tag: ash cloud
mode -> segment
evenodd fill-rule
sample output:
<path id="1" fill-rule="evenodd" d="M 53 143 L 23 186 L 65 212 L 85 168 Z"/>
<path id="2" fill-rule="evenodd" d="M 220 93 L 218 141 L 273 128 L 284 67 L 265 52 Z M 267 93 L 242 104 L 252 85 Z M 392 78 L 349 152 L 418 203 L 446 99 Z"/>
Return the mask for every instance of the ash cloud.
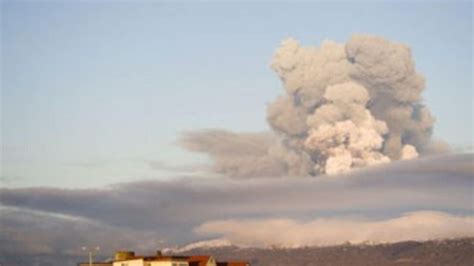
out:
<path id="1" fill-rule="evenodd" d="M 188 132 L 183 138 L 184 147 L 192 151 L 208 153 L 214 161 L 215 170 L 220 173 L 236 177 L 277 176 L 306 176 L 324 174 L 338 174 L 347 172 L 353 169 L 401 159 L 414 159 L 420 154 L 436 152 L 442 145 L 431 141 L 434 119 L 429 110 L 422 102 L 421 95 L 425 87 L 425 81 L 422 75 L 416 71 L 410 48 L 404 44 L 369 35 L 354 35 L 345 44 L 326 40 L 318 47 L 303 47 L 294 39 L 286 39 L 276 51 L 272 60 L 271 67 L 281 79 L 285 92 L 267 107 L 267 120 L 274 132 L 275 137 L 259 141 L 250 134 L 238 134 L 220 131 L 196 132 Z"/>
<path id="2" fill-rule="evenodd" d="M 166 246 L 202 240 L 216 234 L 228 237 L 229 235 L 219 227 L 202 227 L 218 221 L 234 220 L 235 225 L 248 220 L 260 222 L 284 219 L 292 222 L 296 229 L 302 225 L 302 231 L 313 228 L 305 224 L 324 219 L 344 220 L 349 216 L 358 215 L 371 221 L 393 219 L 406 213 L 422 210 L 440 211 L 455 218 L 472 214 L 473 166 L 473 154 L 460 155 L 449 155 L 397 162 L 358 170 L 336 178 L 326 179 L 298 178 L 281 178 L 276 182 L 271 178 L 237 180 L 229 178 L 198 178 L 163 181 L 146 181 L 116 184 L 105 188 L 91 189 L 27 188 L 0 189 L 0 212 L 0 246 L 9 248 L 11 254 L 18 251 L 18 247 L 32 250 L 29 254 L 45 252 L 70 252 L 78 245 L 77 235 L 81 236 L 81 241 L 99 241 L 103 236 L 103 243 L 117 238 L 121 244 L 152 250 L 157 248 L 156 240 L 166 240 Z M 438 229 L 434 228 L 423 236 L 435 238 L 441 236 Z M 208 228 L 204 235 L 190 233 L 197 228 Z M 449 220 L 447 227 L 459 227 L 458 219 Z M 293 245 L 294 241 L 285 242 L 277 238 L 273 243 Z M 313 243 L 328 241 L 334 237 L 329 235 Z M 375 228 L 376 224 L 367 222 L 365 229 Z M 375 232 L 382 232 L 385 228 L 382 223 Z M 141 246 L 133 240 L 138 238 Z M 121 247 L 110 244 L 113 249 Z M 463 226 L 466 235 L 470 232 Z M 441 227 L 441 232 L 451 232 L 446 230 Z M 5 207 L 16 211 L 6 211 Z M 23 245 L 29 242 L 34 246 Z M 145 243 L 143 239 L 151 240 Z"/>
<path id="3" fill-rule="evenodd" d="M 282 161 L 284 160 L 291 161 L 292 154 L 285 151 L 278 145 L 276 136 L 268 132 L 262 133 L 236 133 L 215 129 L 213 130 L 192 131 L 183 133 L 179 141 L 182 146 L 191 151 L 207 153 L 214 162 L 213 169 L 214 172 L 234 177 L 276 176 L 281 176 L 288 171 Z M 300 162 L 295 158 L 296 163 Z"/>
<path id="4" fill-rule="evenodd" d="M 1 230 L 0 235 L 0 243 L 2 247 L 0 250 L 0 258 L 8 256 L 18 256 L 19 253 L 24 256 L 47 255 L 85 255 L 81 249 L 82 246 L 97 246 L 101 247 L 101 252 L 111 254 L 117 250 L 121 250 L 133 247 L 137 250 L 142 251 L 150 251 L 150 247 L 155 247 L 161 238 L 156 232 L 143 230 L 132 228 L 122 228 L 88 219 L 52 213 L 13 208 L 1 208 L 0 226 Z"/>

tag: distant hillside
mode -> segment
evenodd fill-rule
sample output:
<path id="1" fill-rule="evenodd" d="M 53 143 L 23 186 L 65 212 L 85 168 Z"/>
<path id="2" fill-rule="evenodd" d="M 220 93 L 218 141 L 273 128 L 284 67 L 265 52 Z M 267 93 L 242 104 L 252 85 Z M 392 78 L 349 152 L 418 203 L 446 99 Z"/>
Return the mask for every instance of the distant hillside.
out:
<path id="1" fill-rule="evenodd" d="M 219 247 L 199 248 L 185 251 L 183 254 L 211 254 L 219 260 L 230 260 L 234 259 L 251 261 L 252 266 L 286 266 L 290 265 L 307 266 L 341 265 L 362 266 L 367 266 L 371 265 L 384 266 L 394 265 L 398 266 L 409 265 L 425 266 L 442 265 L 463 265 L 470 266 L 474 265 L 474 238 L 467 238 L 463 239 L 419 242 L 411 241 L 388 244 L 366 245 L 342 245 L 330 247 L 311 247 L 291 249 L 276 248 L 272 249 L 245 248 L 231 247 Z"/>
<path id="2" fill-rule="evenodd" d="M 474 266 L 474 238 L 466 238 L 464 239 L 420 242 L 412 241 L 389 244 L 365 245 L 344 245 L 329 247 L 313 247 L 289 249 L 281 248 L 266 249 L 248 248 L 240 248 L 233 246 L 209 247 L 189 249 L 181 253 L 186 255 L 201 254 L 210 254 L 221 260 L 246 260 L 251 262 L 253 266 L 324 266 L 328 265 L 337 266 L 349 265 L 354 266 L 406 266 L 410 265 L 423 266 L 465 266 Z M 0 247 L 0 266 L 76 266 L 78 261 L 86 261 L 86 256 L 56 255 L 42 255 L 2 254 Z M 110 256 L 96 258 L 103 260 Z"/>

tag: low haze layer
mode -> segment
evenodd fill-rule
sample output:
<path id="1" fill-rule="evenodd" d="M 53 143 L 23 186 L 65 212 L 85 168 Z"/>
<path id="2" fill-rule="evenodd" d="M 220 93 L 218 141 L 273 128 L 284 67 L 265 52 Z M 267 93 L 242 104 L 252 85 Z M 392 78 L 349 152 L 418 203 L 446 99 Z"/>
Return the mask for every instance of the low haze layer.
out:
<path id="1" fill-rule="evenodd" d="M 3 206 L 0 229 L 3 252 L 18 252 L 18 247 L 23 246 L 22 252 L 76 252 L 81 243 L 74 235 L 82 235 L 83 242 L 96 243 L 112 249 L 132 245 L 142 249 L 154 249 L 159 241 L 164 240 L 167 246 L 218 237 L 233 241 L 237 244 L 263 246 L 274 244 L 290 246 L 315 244 L 334 244 L 346 241 L 391 241 L 407 239 L 413 231 L 419 231 L 412 238 L 421 239 L 472 235 L 472 219 L 473 154 L 449 155 L 398 162 L 360 170 L 342 176 L 297 179 L 291 178 L 269 178 L 238 180 L 223 178 L 183 178 L 170 181 L 148 181 L 117 184 L 101 189 L 63 189 L 39 188 L 1 189 L 0 202 Z M 301 232 L 292 238 L 285 234 L 269 234 L 253 235 L 252 241 L 240 233 L 255 231 L 252 226 L 260 227 L 267 222 L 273 229 L 290 228 Z M 305 232 L 318 232 L 333 223 L 349 230 L 357 226 L 364 228 L 363 232 L 351 234 L 344 237 L 335 232 L 304 238 Z M 112 239 L 123 239 L 120 243 L 112 244 Z M 431 225 L 420 230 L 419 223 Z M 400 234 L 395 234 L 396 228 L 400 229 Z"/>

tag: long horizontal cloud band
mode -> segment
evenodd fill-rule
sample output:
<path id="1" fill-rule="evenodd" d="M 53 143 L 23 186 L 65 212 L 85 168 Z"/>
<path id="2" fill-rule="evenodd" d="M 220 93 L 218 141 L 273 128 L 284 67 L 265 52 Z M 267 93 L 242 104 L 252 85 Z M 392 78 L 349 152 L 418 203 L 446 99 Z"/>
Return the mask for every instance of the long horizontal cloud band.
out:
<path id="1" fill-rule="evenodd" d="M 133 247 L 139 251 L 148 252 L 160 246 L 160 241 L 165 240 L 167 246 L 218 237 L 235 244 L 261 246 L 279 244 L 288 246 L 337 244 L 347 241 L 393 241 L 409 239 L 421 240 L 425 239 L 464 236 L 472 236 L 473 154 L 457 154 L 400 162 L 359 170 L 343 176 L 308 178 L 269 178 L 244 180 L 207 178 L 181 179 L 167 182 L 149 181 L 117 184 L 101 189 L 64 189 L 42 188 L 0 189 L 0 247 L 0 257 L 30 254 L 80 254 L 80 245 L 96 244 L 102 246 L 104 252 Z M 257 230 L 262 233 L 249 236 L 248 232 Z M 275 231 L 296 233 L 274 234 Z"/>
<path id="2" fill-rule="evenodd" d="M 72 190 L 44 188 L 0 189 L 0 203 L 5 206 L 36 210 L 79 217 L 117 226 L 145 229 L 168 229 L 178 227 L 191 227 L 209 220 L 234 218 L 239 217 L 276 216 L 317 217 L 321 215 L 334 213 L 343 214 L 363 211 L 367 213 L 379 211 L 383 213 L 413 211 L 421 209 L 436 210 L 454 210 L 464 212 L 472 211 L 473 170 L 473 154 L 465 154 L 429 158 L 395 163 L 353 172 L 349 175 L 327 178 L 270 178 L 243 180 L 202 178 L 198 179 L 182 179 L 174 181 L 150 181 L 116 184 L 104 189 L 76 189 Z"/>

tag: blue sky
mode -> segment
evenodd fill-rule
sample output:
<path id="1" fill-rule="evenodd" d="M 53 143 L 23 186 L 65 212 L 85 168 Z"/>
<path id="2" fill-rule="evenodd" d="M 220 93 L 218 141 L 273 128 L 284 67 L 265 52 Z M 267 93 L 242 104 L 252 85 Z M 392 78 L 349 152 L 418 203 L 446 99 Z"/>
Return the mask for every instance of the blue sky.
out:
<path id="1" fill-rule="evenodd" d="M 5 186 L 42 186 L 83 187 L 150 178 L 168 178 L 171 174 L 151 168 L 147 161 L 161 161 L 170 165 L 192 164 L 206 159 L 200 156 L 183 151 L 174 142 L 181 131 L 205 128 L 222 128 L 238 131 L 260 131 L 269 129 L 265 120 L 265 106 L 282 92 L 280 82 L 269 66 L 272 54 L 283 38 L 294 37 L 304 45 L 318 45 L 324 38 L 344 42 L 354 33 L 375 34 L 410 45 L 419 71 L 425 75 L 428 84 L 423 98 L 436 117 L 435 136 L 455 146 L 471 146 L 473 133 L 472 58 L 472 2 L 371 3 L 367 2 L 329 3 L 195 3 L 125 3 L 59 2 L 43 3 L 2 1 L 2 93 L 2 179 Z"/>

